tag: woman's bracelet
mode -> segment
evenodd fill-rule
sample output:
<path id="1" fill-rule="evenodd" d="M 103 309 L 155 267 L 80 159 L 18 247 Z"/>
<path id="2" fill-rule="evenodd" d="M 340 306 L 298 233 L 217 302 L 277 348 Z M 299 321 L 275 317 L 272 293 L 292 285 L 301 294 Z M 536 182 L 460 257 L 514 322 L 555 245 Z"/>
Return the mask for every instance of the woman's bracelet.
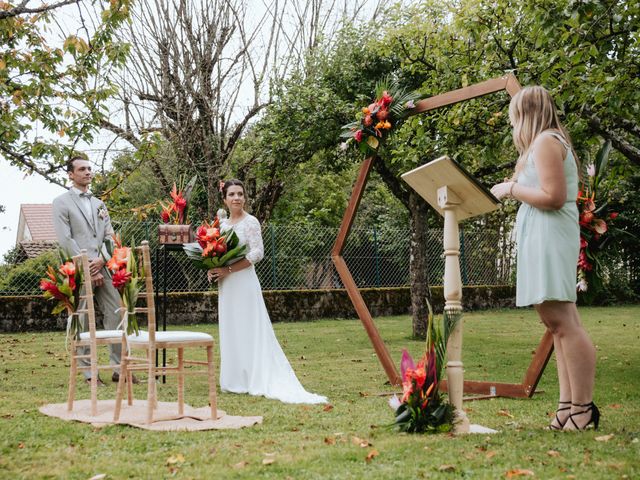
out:
<path id="1" fill-rule="evenodd" d="M 516 183 L 517 182 L 512 182 L 509 192 L 509 197 L 514 198 L 513 195 L 513 190 Z"/>

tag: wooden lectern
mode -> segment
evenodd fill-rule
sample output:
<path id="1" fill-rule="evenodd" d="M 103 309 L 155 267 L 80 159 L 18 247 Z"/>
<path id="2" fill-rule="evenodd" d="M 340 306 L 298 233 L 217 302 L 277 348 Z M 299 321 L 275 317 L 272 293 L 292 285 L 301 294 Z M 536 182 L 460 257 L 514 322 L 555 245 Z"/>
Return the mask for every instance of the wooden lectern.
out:
<path id="1" fill-rule="evenodd" d="M 456 409 L 457 419 L 455 429 L 456 433 L 468 433 L 470 427 L 469 422 L 462 408 L 464 381 L 463 377 L 462 348 L 462 285 L 460 273 L 459 258 L 460 251 L 458 222 L 468 218 L 487 213 L 497 209 L 500 203 L 489 191 L 480 184 L 457 163 L 448 157 L 444 156 L 402 175 L 402 179 L 410 186 L 444 217 L 444 238 L 443 242 L 445 259 L 444 286 L 445 305 L 444 309 L 445 321 L 455 321 L 455 326 L 450 335 L 447 346 L 447 382 L 450 402 Z"/>

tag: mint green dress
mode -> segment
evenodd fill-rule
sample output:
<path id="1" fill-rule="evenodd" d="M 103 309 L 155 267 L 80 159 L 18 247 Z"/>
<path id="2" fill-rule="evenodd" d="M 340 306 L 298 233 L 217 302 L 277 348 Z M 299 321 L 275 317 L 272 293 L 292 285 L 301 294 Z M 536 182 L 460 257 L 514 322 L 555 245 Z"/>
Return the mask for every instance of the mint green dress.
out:
<path id="1" fill-rule="evenodd" d="M 543 132 L 536 140 L 542 135 L 552 135 L 565 146 L 564 173 L 567 184 L 567 196 L 565 204 L 558 210 L 541 210 L 523 202 L 518 211 L 516 221 L 517 260 L 516 306 L 536 305 L 549 300 L 576 302 L 576 275 L 580 241 L 579 216 L 576 202 L 578 191 L 578 173 L 576 163 L 571 149 L 562 136 L 554 132 Z M 518 177 L 517 182 L 522 185 L 535 188 L 541 188 L 535 165 L 535 140 L 523 170 Z"/>

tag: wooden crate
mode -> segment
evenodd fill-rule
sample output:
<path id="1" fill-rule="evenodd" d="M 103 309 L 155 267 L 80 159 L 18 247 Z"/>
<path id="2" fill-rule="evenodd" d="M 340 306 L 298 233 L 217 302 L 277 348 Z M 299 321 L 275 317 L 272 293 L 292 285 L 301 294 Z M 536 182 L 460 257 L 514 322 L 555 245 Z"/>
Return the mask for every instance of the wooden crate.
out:
<path id="1" fill-rule="evenodd" d="M 192 242 L 191 225 L 180 225 L 162 224 L 158 226 L 159 244 L 180 244 Z"/>

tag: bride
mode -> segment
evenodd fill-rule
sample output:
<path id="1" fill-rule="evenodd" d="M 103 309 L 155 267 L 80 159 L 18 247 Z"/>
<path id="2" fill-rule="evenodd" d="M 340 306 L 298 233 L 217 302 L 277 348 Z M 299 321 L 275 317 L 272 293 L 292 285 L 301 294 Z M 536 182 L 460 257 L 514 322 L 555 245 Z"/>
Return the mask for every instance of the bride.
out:
<path id="1" fill-rule="evenodd" d="M 218 280 L 218 306 L 221 362 L 220 371 L 220 384 L 222 392 L 245 393 L 260 395 L 287 403 L 326 403 L 326 397 L 307 392 L 297 378 L 276 338 L 264 301 L 254 264 L 263 258 L 263 243 L 259 221 L 253 216 L 244 211 L 245 195 L 243 183 L 238 180 L 225 181 L 222 191 L 224 202 L 230 213 L 229 218 L 222 221 L 220 228 L 224 231 L 234 229 L 241 243 L 247 244 L 246 257 L 233 265 L 208 270 L 208 280 Z"/>

